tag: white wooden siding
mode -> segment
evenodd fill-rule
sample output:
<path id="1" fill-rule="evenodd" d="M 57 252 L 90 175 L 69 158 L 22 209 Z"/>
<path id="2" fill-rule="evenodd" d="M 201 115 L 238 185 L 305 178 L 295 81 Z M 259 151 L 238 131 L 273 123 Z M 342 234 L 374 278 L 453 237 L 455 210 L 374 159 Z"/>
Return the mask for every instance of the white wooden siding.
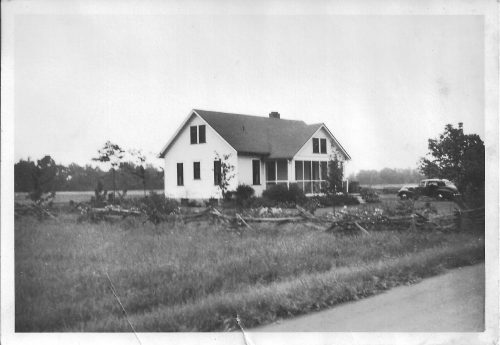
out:
<path id="1" fill-rule="evenodd" d="M 235 189 L 238 183 L 238 161 L 236 151 L 226 142 L 202 119 L 196 115 L 192 115 L 187 124 L 170 148 L 165 157 L 165 195 L 172 198 L 205 199 L 212 197 L 220 197 L 219 189 L 214 184 L 214 175 L 213 168 L 216 151 L 221 156 L 225 154 L 231 154 L 229 161 L 235 168 L 234 172 L 235 176 L 230 184 L 229 190 Z M 190 144 L 190 126 L 206 125 L 206 143 L 202 144 Z M 177 186 L 177 163 L 183 163 L 184 177 L 184 186 Z M 200 180 L 194 180 L 193 162 L 200 162 Z"/>
<path id="2" fill-rule="evenodd" d="M 238 155 L 238 184 L 245 184 L 251 186 L 255 191 L 255 196 L 261 196 L 263 191 L 265 188 L 265 168 L 264 164 L 258 156 L 250 156 Z M 260 161 L 260 185 L 253 185 L 253 176 L 252 161 L 256 159 Z"/>
<path id="3" fill-rule="evenodd" d="M 335 155 L 339 161 L 343 163 L 344 171 L 345 173 L 345 166 L 347 162 L 345 155 L 341 151 L 335 144 L 328 133 L 324 128 L 320 128 L 306 143 L 299 151 L 295 156 L 292 161 L 291 168 L 291 173 L 290 177 L 291 181 L 296 181 L 295 170 L 295 161 L 328 161 Z M 313 146 L 312 139 L 315 138 L 327 138 L 327 153 L 313 153 Z"/>

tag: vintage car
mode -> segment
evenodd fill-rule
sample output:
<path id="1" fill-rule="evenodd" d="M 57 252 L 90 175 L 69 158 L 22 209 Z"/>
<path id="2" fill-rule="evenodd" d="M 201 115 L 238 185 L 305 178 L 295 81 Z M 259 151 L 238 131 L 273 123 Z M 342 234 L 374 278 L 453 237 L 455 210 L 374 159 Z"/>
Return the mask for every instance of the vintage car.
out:
<path id="1" fill-rule="evenodd" d="M 414 184 L 405 185 L 398 191 L 398 195 L 401 199 L 416 198 L 423 196 L 432 197 L 437 199 L 442 200 L 446 199 L 451 200 L 459 196 L 458 188 L 450 181 L 446 179 L 423 179 L 418 185 Z"/>

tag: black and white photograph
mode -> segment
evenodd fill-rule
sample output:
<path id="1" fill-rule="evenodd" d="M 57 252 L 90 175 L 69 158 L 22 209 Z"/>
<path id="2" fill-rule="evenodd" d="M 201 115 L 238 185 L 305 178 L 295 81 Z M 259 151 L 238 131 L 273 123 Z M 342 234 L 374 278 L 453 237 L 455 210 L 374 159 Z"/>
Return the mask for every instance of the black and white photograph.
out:
<path id="1" fill-rule="evenodd" d="M 1 341 L 5 344 L 61 343 L 130 344 L 197 343 L 210 344 L 490 344 L 499 342 L 498 169 L 498 4 L 494 1 L 297 1 L 116 1 L 101 3 L 94 1 L 2 1 Z"/>

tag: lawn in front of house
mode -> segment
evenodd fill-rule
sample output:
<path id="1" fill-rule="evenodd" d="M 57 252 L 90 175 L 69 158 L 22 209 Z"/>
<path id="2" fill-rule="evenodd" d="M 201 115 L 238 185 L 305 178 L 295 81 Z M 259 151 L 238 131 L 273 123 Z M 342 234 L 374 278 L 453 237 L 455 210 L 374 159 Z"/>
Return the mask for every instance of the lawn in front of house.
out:
<path id="1" fill-rule="evenodd" d="M 252 229 L 234 229 L 222 224 L 203 222 L 186 224 L 163 223 L 155 225 L 134 219 L 126 219 L 111 223 L 76 223 L 77 214 L 61 213 L 57 220 L 38 221 L 28 216 L 15 219 L 16 331 L 131 331 L 130 327 L 112 290 L 112 285 L 137 331 L 215 331 L 236 329 L 236 314 L 249 327 L 366 296 L 399 284 L 410 283 L 448 268 L 475 263 L 484 259 L 484 235 L 468 232 L 455 233 L 394 231 L 373 232 L 368 236 L 350 236 L 327 233 L 298 223 L 282 225 L 254 224 Z"/>

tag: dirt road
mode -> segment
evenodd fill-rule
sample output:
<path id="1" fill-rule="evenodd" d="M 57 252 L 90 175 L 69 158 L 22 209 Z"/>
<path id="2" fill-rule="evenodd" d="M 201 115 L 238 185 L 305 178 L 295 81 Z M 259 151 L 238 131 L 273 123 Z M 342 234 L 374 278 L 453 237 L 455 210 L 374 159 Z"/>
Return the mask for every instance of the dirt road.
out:
<path id="1" fill-rule="evenodd" d="M 415 285 L 394 288 L 382 294 L 358 301 L 345 304 L 323 311 L 253 329 L 250 331 L 267 332 L 326 332 L 331 331 L 346 332 L 351 331 L 360 332 L 364 331 L 399 332 L 474 332 L 483 331 L 484 325 L 484 263 L 477 265 L 451 270 L 444 274 L 436 277 L 426 279 Z"/>

